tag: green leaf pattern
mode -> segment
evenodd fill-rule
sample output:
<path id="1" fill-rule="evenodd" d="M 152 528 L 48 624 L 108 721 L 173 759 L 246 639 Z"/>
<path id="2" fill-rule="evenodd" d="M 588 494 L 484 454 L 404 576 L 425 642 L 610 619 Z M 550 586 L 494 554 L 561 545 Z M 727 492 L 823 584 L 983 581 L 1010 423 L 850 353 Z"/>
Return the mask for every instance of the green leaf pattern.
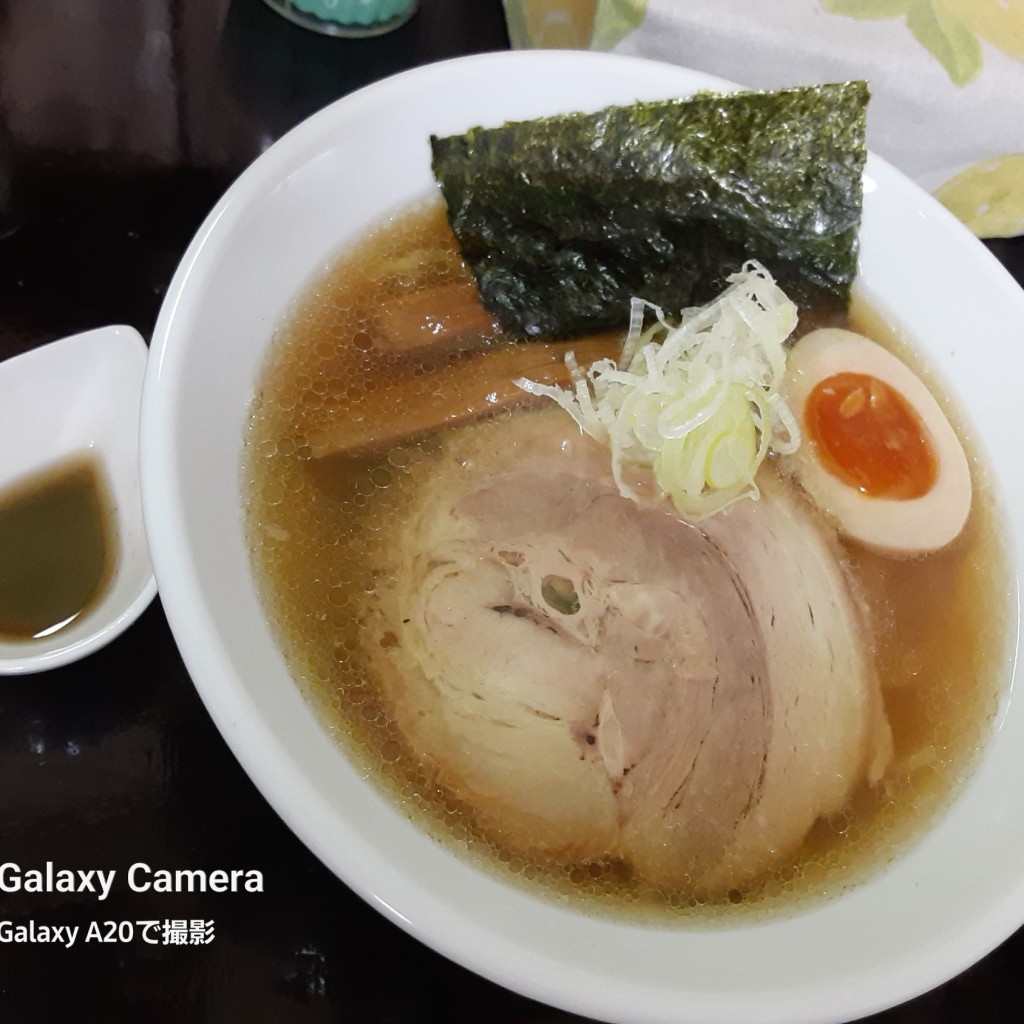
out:
<path id="1" fill-rule="evenodd" d="M 914 35 L 940 62 L 955 85 L 964 86 L 974 79 L 982 71 L 983 61 L 981 48 L 976 38 L 956 15 L 944 8 L 940 0 L 924 0 L 913 5 L 907 16 L 907 24 Z"/>
<path id="2" fill-rule="evenodd" d="M 876 20 L 904 16 L 908 13 L 911 7 L 915 6 L 917 0 L 821 0 L 822 7 L 829 13 L 866 20 Z"/>
<path id="3" fill-rule="evenodd" d="M 598 0 L 591 46 L 595 50 L 609 50 L 641 26 L 647 13 L 647 0 Z"/>
<path id="4" fill-rule="evenodd" d="M 854 18 L 876 20 L 903 17 L 911 33 L 940 63 L 953 83 L 961 87 L 973 81 L 983 68 L 983 54 L 978 40 L 958 16 L 941 0 L 820 0 L 822 6 L 828 13 Z"/>

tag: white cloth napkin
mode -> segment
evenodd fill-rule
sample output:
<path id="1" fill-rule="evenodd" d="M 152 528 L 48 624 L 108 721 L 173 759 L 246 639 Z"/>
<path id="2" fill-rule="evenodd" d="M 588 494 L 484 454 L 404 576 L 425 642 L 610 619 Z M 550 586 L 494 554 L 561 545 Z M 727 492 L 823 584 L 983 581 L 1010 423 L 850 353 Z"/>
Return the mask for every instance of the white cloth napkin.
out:
<path id="1" fill-rule="evenodd" d="M 608 50 L 676 63 L 758 89 L 860 78 L 870 81 L 873 96 L 868 119 L 868 145 L 936 195 L 975 231 L 985 237 L 1024 234 L 1024 0 L 504 0 L 510 33 L 514 46 L 565 46 Z"/>

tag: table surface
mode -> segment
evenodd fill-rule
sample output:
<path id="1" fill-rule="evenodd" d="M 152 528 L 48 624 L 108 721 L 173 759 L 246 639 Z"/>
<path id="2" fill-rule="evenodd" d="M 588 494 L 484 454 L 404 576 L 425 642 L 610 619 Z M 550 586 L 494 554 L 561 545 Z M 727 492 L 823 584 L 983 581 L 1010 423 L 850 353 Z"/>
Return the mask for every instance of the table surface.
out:
<path id="1" fill-rule="evenodd" d="M 0 1020 L 213 1021 L 490 1022 L 563 1024 L 581 1018 L 536 1004 L 476 977 L 417 943 L 358 899 L 295 838 L 250 783 L 211 723 L 186 673 L 157 600 L 128 633 L 85 661 L 43 675 L 0 680 L 0 862 L 116 870 L 122 882 L 102 904 L 89 895 L 0 893 L 0 920 L 87 925 L 92 921 L 214 922 L 214 940 L 206 944 L 147 944 L 5 945 L 0 952 Z M 324 38 L 291 25 L 254 0 L 0 0 L 0 360 L 72 332 L 112 323 L 132 324 L 148 338 L 176 263 L 209 209 L 241 170 L 287 128 L 344 93 L 400 69 L 460 54 L 508 48 L 499 0 L 426 0 L 413 21 L 389 36 L 356 42 Z M 1019 933 L 975 967 L 936 991 L 871 1019 L 895 1024 L 1019 1019 L 1011 1010 L 1024 957 L 1024 933 Z M 264 894 L 139 894 L 122 883 L 129 865 L 138 862 L 170 868 L 257 868 L 264 874 Z M 1023 239 L 991 244 L 996 255 L 1024 282 Z"/>

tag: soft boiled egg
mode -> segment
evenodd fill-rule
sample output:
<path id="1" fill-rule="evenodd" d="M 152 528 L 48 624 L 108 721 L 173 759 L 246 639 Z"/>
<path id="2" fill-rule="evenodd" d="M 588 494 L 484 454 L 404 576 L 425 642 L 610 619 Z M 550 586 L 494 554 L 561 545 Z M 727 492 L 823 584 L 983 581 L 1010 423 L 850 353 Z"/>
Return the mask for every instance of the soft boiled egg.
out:
<path id="1" fill-rule="evenodd" d="M 832 328 L 815 330 L 798 341 L 789 356 L 785 394 L 803 432 L 803 441 L 796 453 L 786 458 L 786 467 L 846 536 L 876 550 L 903 557 L 938 550 L 956 538 L 966 522 L 972 502 L 971 476 L 964 449 L 939 404 L 923 383 L 901 360 L 878 344 L 854 332 Z"/>

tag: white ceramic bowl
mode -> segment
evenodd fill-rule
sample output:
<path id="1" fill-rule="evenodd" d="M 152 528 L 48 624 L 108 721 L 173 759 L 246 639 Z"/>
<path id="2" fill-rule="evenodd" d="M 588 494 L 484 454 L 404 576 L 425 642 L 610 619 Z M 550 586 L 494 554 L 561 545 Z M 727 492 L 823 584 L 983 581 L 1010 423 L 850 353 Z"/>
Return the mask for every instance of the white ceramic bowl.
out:
<path id="1" fill-rule="evenodd" d="M 0 363 L 0 492 L 26 477 L 62 464 L 65 460 L 87 453 L 100 463 L 111 492 L 117 536 L 118 557 L 113 578 L 93 605 L 66 627 L 41 638 L 24 641 L 0 641 L 0 674 L 27 674 L 54 668 L 82 658 L 110 642 L 137 619 L 156 595 L 156 585 L 149 558 L 139 491 L 138 425 L 148 348 L 140 334 L 129 326 L 109 326 L 61 339 Z"/>
<path id="2" fill-rule="evenodd" d="M 810 912 L 724 930 L 669 930 L 592 919 L 511 887 L 462 861 L 421 833 L 351 767 L 293 685 L 268 629 L 254 589 L 241 522 L 239 464 L 247 411 L 265 349 L 289 299 L 346 244 L 386 214 L 431 189 L 427 136 L 513 119 L 729 86 L 725 83 L 672 66 L 598 54 L 525 52 L 462 59 L 409 72 L 352 95 L 308 120 L 272 147 L 242 176 L 210 215 L 178 270 L 157 325 L 144 397 L 142 446 L 144 507 L 162 599 L 183 656 L 210 713 L 246 770 L 281 816 L 333 871 L 393 921 L 452 959 L 529 996 L 599 1019 L 632 1022 L 795 1022 L 849 1020 L 911 997 L 955 975 L 1000 942 L 1024 921 L 1024 703 L 1007 699 L 980 768 L 941 822 L 909 852 L 867 884 Z M 1006 508 L 1024 509 L 1024 468 L 1013 423 L 1023 371 L 1024 293 L 976 241 L 939 205 L 878 158 L 867 168 L 862 257 L 862 281 L 881 304 L 912 329 L 971 413 L 972 428 L 1000 471 L 1000 498 Z M 1022 516 L 1013 517 L 1009 548 L 1020 552 Z"/>

